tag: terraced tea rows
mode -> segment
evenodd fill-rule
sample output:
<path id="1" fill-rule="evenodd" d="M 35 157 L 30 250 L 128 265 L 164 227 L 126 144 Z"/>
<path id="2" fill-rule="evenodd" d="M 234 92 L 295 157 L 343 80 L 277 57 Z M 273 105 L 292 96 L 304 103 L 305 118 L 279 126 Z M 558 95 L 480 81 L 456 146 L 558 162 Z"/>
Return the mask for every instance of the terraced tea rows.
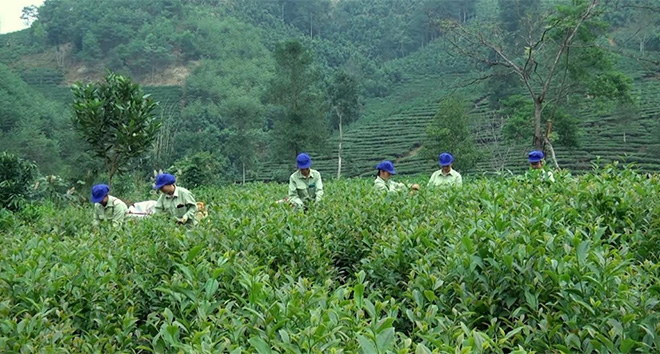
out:
<path id="1" fill-rule="evenodd" d="M 576 171 L 589 169 L 600 156 L 602 162 L 617 160 L 636 163 L 642 170 L 660 170 L 659 140 L 656 136 L 660 112 L 660 82 L 655 79 L 637 79 L 634 85 L 640 99 L 638 109 L 606 115 L 596 112 L 592 109 L 581 109 L 580 120 L 584 134 L 579 148 L 572 150 L 557 147 L 556 156 L 561 167 Z M 423 142 L 426 128 L 435 114 L 437 104 L 432 102 L 398 113 L 392 114 L 381 119 L 357 124 L 345 130 L 343 148 L 343 170 L 349 175 L 367 175 L 373 173 L 373 166 L 383 159 L 395 160 L 397 170 L 405 174 L 428 173 L 437 168 L 435 161 L 426 159 L 418 152 Z M 489 109 L 485 99 L 473 98 L 476 103 L 471 113 L 475 121 L 474 133 L 478 144 L 486 151 L 491 152 L 494 156 L 477 163 L 474 173 L 486 173 L 502 170 L 518 172 L 526 169 L 526 153 L 529 147 L 511 145 L 502 141 L 499 132 L 502 122 L 501 118 Z M 315 167 L 333 176 L 336 170 L 337 138 L 333 137 L 329 145 L 333 150 L 315 151 Z"/>
<path id="2" fill-rule="evenodd" d="M 473 172 L 478 174 L 506 170 L 518 172 L 526 168 L 525 155 L 529 147 L 511 145 L 502 141 L 499 132 L 503 122 L 501 117 L 489 110 L 487 99 L 459 90 L 455 92 L 448 91 L 461 77 L 457 75 L 419 78 L 396 89 L 385 101 L 373 100 L 370 105 L 382 110 L 369 112 L 366 118 L 345 129 L 343 148 L 343 172 L 345 176 L 362 176 L 372 174 L 374 166 L 381 160 L 388 159 L 395 161 L 398 171 L 405 174 L 430 173 L 437 168 L 435 160 L 425 158 L 420 152 L 426 129 L 436 112 L 437 103 L 451 93 L 475 103 L 471 113 L 475 121 L 474 132 L 477 142 L 490 157 L 478 162 Z M 556 155 L 561 166 L 576 171 L 588 169 L 599 156 L 604 161 L 618 160 L 637 163 L 641 170 L 660 170 L 660 140 L 657 136 L 660 113 L 660 83 L 656 78 L 640 78 L 636 80 L 634 86 L 640 99 L 638 109 L 609 114 L 604 114 L 585 108 L 581 110 L 580 119 L 584 133 L 580 147 L 571 151 L 557 146 Z M 311 151 L 314 161 L 314 166 L 327 176 L 335 176 L 337 163 L 337 137 L 333 136 L 328 143 Z M 182 88 L 177 86 L 153 87 L 146 86 L 145 91 L 163 104 L 179 104 L 183 98 Z M 44 85 L 37 87 L 49 98 L 66 103 L 72 99 L 69 87 Z M 295 166 L 288 164 L 264 166 L 258 175 L 268 179 L 281 179 L 283 171 L 291 170 Z"/>

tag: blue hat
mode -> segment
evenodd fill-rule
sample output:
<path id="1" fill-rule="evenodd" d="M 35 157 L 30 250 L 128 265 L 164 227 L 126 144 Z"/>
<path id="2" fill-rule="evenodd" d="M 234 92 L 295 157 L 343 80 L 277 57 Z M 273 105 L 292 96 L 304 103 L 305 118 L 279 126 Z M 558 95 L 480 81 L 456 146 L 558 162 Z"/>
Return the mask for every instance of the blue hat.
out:
<path id="1" fill-rule="evenodd" d="M 308 168 L 311 166 L 312 162 L 310 157 L 306 153 L 302 153 L 297 156 L 296 162 L 297 160 L 297 166 L 299 169 L 303 169 Z"/>
<path id="2" fill-rule="evenodd" d="M 441 167 L 443 167 L 448 166 L 452 164 L 454 160 L 453 156 L 449 153 L 443 153 L 439 155 L 439 163 Z"/>
<path id="3" fill-rule="evenodd" d="M 108 185 L 104 184 L 97 184 L 92 187 L 91 200 L 92 203 L 100 203 L 109 192 L 110 189 Z"/>
<path id="4" fill-rule="evenodd" d="M 529 162 L 532 163 L 536 163 L 540 161 L 544 158 L 544 155 L 542 151 L 534 150 L 536 151 L 531 151 L 529 154 Z"/>
<path id="5" fill-rule="evenodd" d="M 391 174 L 396 174 L 393 163 L 390 161 L 387 160 L 380 163 L 376 166 L 376 169 L 381 170 L 383 170 L 390 173 Z"/>
<path id="6" fill-rule="evenodd" d="M 175 184 L 176 180 L 175 176 L 174 176 L 170 174 L 163 173 L 157 175 L 153 189 L 159 189 L 166 185 Z"/>

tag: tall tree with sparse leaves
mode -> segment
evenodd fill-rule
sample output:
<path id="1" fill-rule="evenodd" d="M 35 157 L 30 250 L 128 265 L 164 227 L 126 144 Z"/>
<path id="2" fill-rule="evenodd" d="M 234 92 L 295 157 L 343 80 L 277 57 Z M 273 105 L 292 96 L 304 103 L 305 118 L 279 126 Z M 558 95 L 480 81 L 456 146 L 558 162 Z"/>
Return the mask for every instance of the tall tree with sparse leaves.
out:
<path id="1" fill-rule="evenodd" d="M 106 77 L 104 82 L 84 84 L 80 83 L 73 85 L 72 89 L 74 96 L 73 106 L 74 110 L 73 124 L 75 128 L 88 143 L 96 156 L 103 159 L 108 175 L 108 183 L 110 184 L 114 175 L 121 171 L 131 160 L 141 156 L 149 150 L 153 143 L 160 128 L 160 122 L 153 113 L 157 105 L 149 95 L 145 95 L 139 85 L 132 82 L 130 78 L 112 73 Z"/>
<path id="2" fill-rule="evenodd" d="M 359 115 L 359 96 L 357 82 L 355 78 L 344 71 L 338 71 L 335 76 L 332 84 L 329 89 L 329 94 L 331 110 L 330 113 L 332 128 L 337 127 L 339 136 L 338 147 L 338 159 L 337 178 L 341 178 L 342 156 L 343 126 L 351 123 L 357 119 Z"/>
<path id="3" fill-rule="evenodd" d="M 524 45 L 513 48 L 507 48 L 500 29 L 492 27 L 487 31 L 480 27 L 475 28 L 456 22 L 451 23 L 446 26 L 455 37 L 447 37 L 456 50 L 472 60 L 494 67 L 503 67 L 518 77 L 519 81 L 533 103 L 534 109 L 531 119 L 533 123 L 532 144 L 536 149 L 543 150 L 548 148 L 556 167 L 558 167 L 551 139 L 552 127 L 552 120 L 547 118 L 547 128 L 542 127 L 544 111 L 550 106 L 559 102 L 568 105 L 568 98 L 572 95 L 582 98 L 601 98 L 623 102 L 631 102 L 631 80 L 623 74 L 615 70 L 613 62 L 605 51 L 596 44 L 599 34 L 607 26 L 602 20 L 602 8 L 599 0 L 576 0 L 568 4 L 557 5 L 553 11 L 545 14 L 528 27 Z"/>

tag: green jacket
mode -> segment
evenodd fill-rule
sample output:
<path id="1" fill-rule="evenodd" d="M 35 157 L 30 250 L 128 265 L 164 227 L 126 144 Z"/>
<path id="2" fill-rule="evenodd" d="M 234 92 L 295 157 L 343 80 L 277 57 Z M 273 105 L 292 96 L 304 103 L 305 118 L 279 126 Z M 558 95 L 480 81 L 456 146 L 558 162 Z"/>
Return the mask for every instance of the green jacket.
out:
<path id="1" fill-rule="evenodd" d="M 163 193 L 160 196 L 155 207 L 155 214 L 165 213 L 169 216 L 181 221 L 185 224 L 189 226 L 197 224 L 196 214 L 197 210 L 197 205 L 194 197 L 190 191 L 184 188 L 175 185 L 175 191 L 171 196 L 167 194 Z"/>
<path id="2" fill-rule="evenodd" d="M 289 181 L 289 188 L 288 195 L 289 199 L 295 206 L 300 207 L 309 202 L 312 201 L 318 202 L 322 200 L 324 193 L 321 175 L 318 171 L 311 169 L 308 177 L 303 176 L 299 169 L 291 175 Z"/>
<path id="3" fill-rule="evenodd" d="M 428 187 L 443 186 L 455 186 L 459 187 L 462 186 L 462 175 L 453 169 L 451 169 L 449 173 L 446 175 L 442 174 L 442 170 L 438 170 L 433 173 L 427 185 Z"/>
<path id="4" fill-rule="evenodd" d="M 108 195 L 108 201 L 105 207 L 100 203 L 94 203 L 94 213 L 93 226 L 99 226 L 102 221 L 111 221 L 113 226 L 121 226 L 124 221 L 126 213 L 128 209 L 125 203 L 119 199 L 115 197 Z"/>
<path id="5" fill-rule="evenodd" d="M 409 190 L 408 186 L 403 183 L 393 181 L 392 178 L 386 181 L 379 176 L 377 176 L 374 182 L 374 190 L 381 192 L 400 192 Z"/>

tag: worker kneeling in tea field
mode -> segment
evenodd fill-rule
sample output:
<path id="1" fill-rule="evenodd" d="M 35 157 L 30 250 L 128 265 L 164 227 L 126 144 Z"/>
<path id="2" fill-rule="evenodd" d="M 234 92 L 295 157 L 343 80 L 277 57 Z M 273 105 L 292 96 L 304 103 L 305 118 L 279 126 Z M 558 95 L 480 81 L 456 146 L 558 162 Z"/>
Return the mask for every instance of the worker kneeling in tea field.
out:
<path id="1" fill-rule="evenodd" d="M 452 168 L 454 159 L 450 153 L 443 153 L 439 155 L 439 162 L 441 169 L 434 172 L 430 178 L 428 183 L 428 187 L 447 186 L 456 186 L 458 187 L 462 186 L 462 178 L 461 174 L 456 171 Z"/>
<path id="2" fill-rule="evenodd" d="M 94 204 L 94 215 L 93 226 L 99 226 L 103 222 L 111 222 L 113 226 L 119 226 L 123 224 L 126 214 L 128 208 L 124 202 L 117 198 L 110 195 L 109 194 L 110 189 L 108 185 L 104 184 L 97 184 L 92 187 L 91 200 Z"/>
<path id="3" fill-rule="evenodd" d="M 169 216 L 175 218 L 177 223 L 191 226 L 197 223 L 196 215 L 197 211 L 197 204 L 194 197 L 191 192 L 184 188 L 176 185 L 176 177 L 170 174 L 161 173 L 157 175 L 155 183 L 153 188 L 163 192 L 157 201 L 154 214 L 165 213 Z"/>
<path id="4" fill-rule="evenodd" d="M 304 207 L 311 202 L 318 202 L 322 200 L 324 193 L 321 175 L 318 171 L 310 168 L 312 164 L 311 158 L 306 153 L 302 153 L 297 156 L 296 162 L 298 170 L 291 175 L 289 179 L 288 201 L 295 207 Z"/>
<path id="5" fill-rule="evenodd" d="M 533 177 L 540 178 L 543 180 L 551 182 L 555 182 L 554 176 L 552 172 L 544 169 L 544 155 L 542 151 L 534 150 L 536 151 L 532 151 L 528 154 L 530 166 L 530 171 L 527 172 L 528 177 Z"/>
<path id="6" fill-rule="evenodd" d="M 415 184 L 408 186 L 403 183 L 393 181 L 391 178 L 392 175 L 396 174 L 393 163 L 387 160 L 378 164 L 376 167 L 378 171 L 377 176 L 374 182 L 374 190 L 381 192 L 400 192 L 410 190 L 419 190 L 419 185 Z"/>

